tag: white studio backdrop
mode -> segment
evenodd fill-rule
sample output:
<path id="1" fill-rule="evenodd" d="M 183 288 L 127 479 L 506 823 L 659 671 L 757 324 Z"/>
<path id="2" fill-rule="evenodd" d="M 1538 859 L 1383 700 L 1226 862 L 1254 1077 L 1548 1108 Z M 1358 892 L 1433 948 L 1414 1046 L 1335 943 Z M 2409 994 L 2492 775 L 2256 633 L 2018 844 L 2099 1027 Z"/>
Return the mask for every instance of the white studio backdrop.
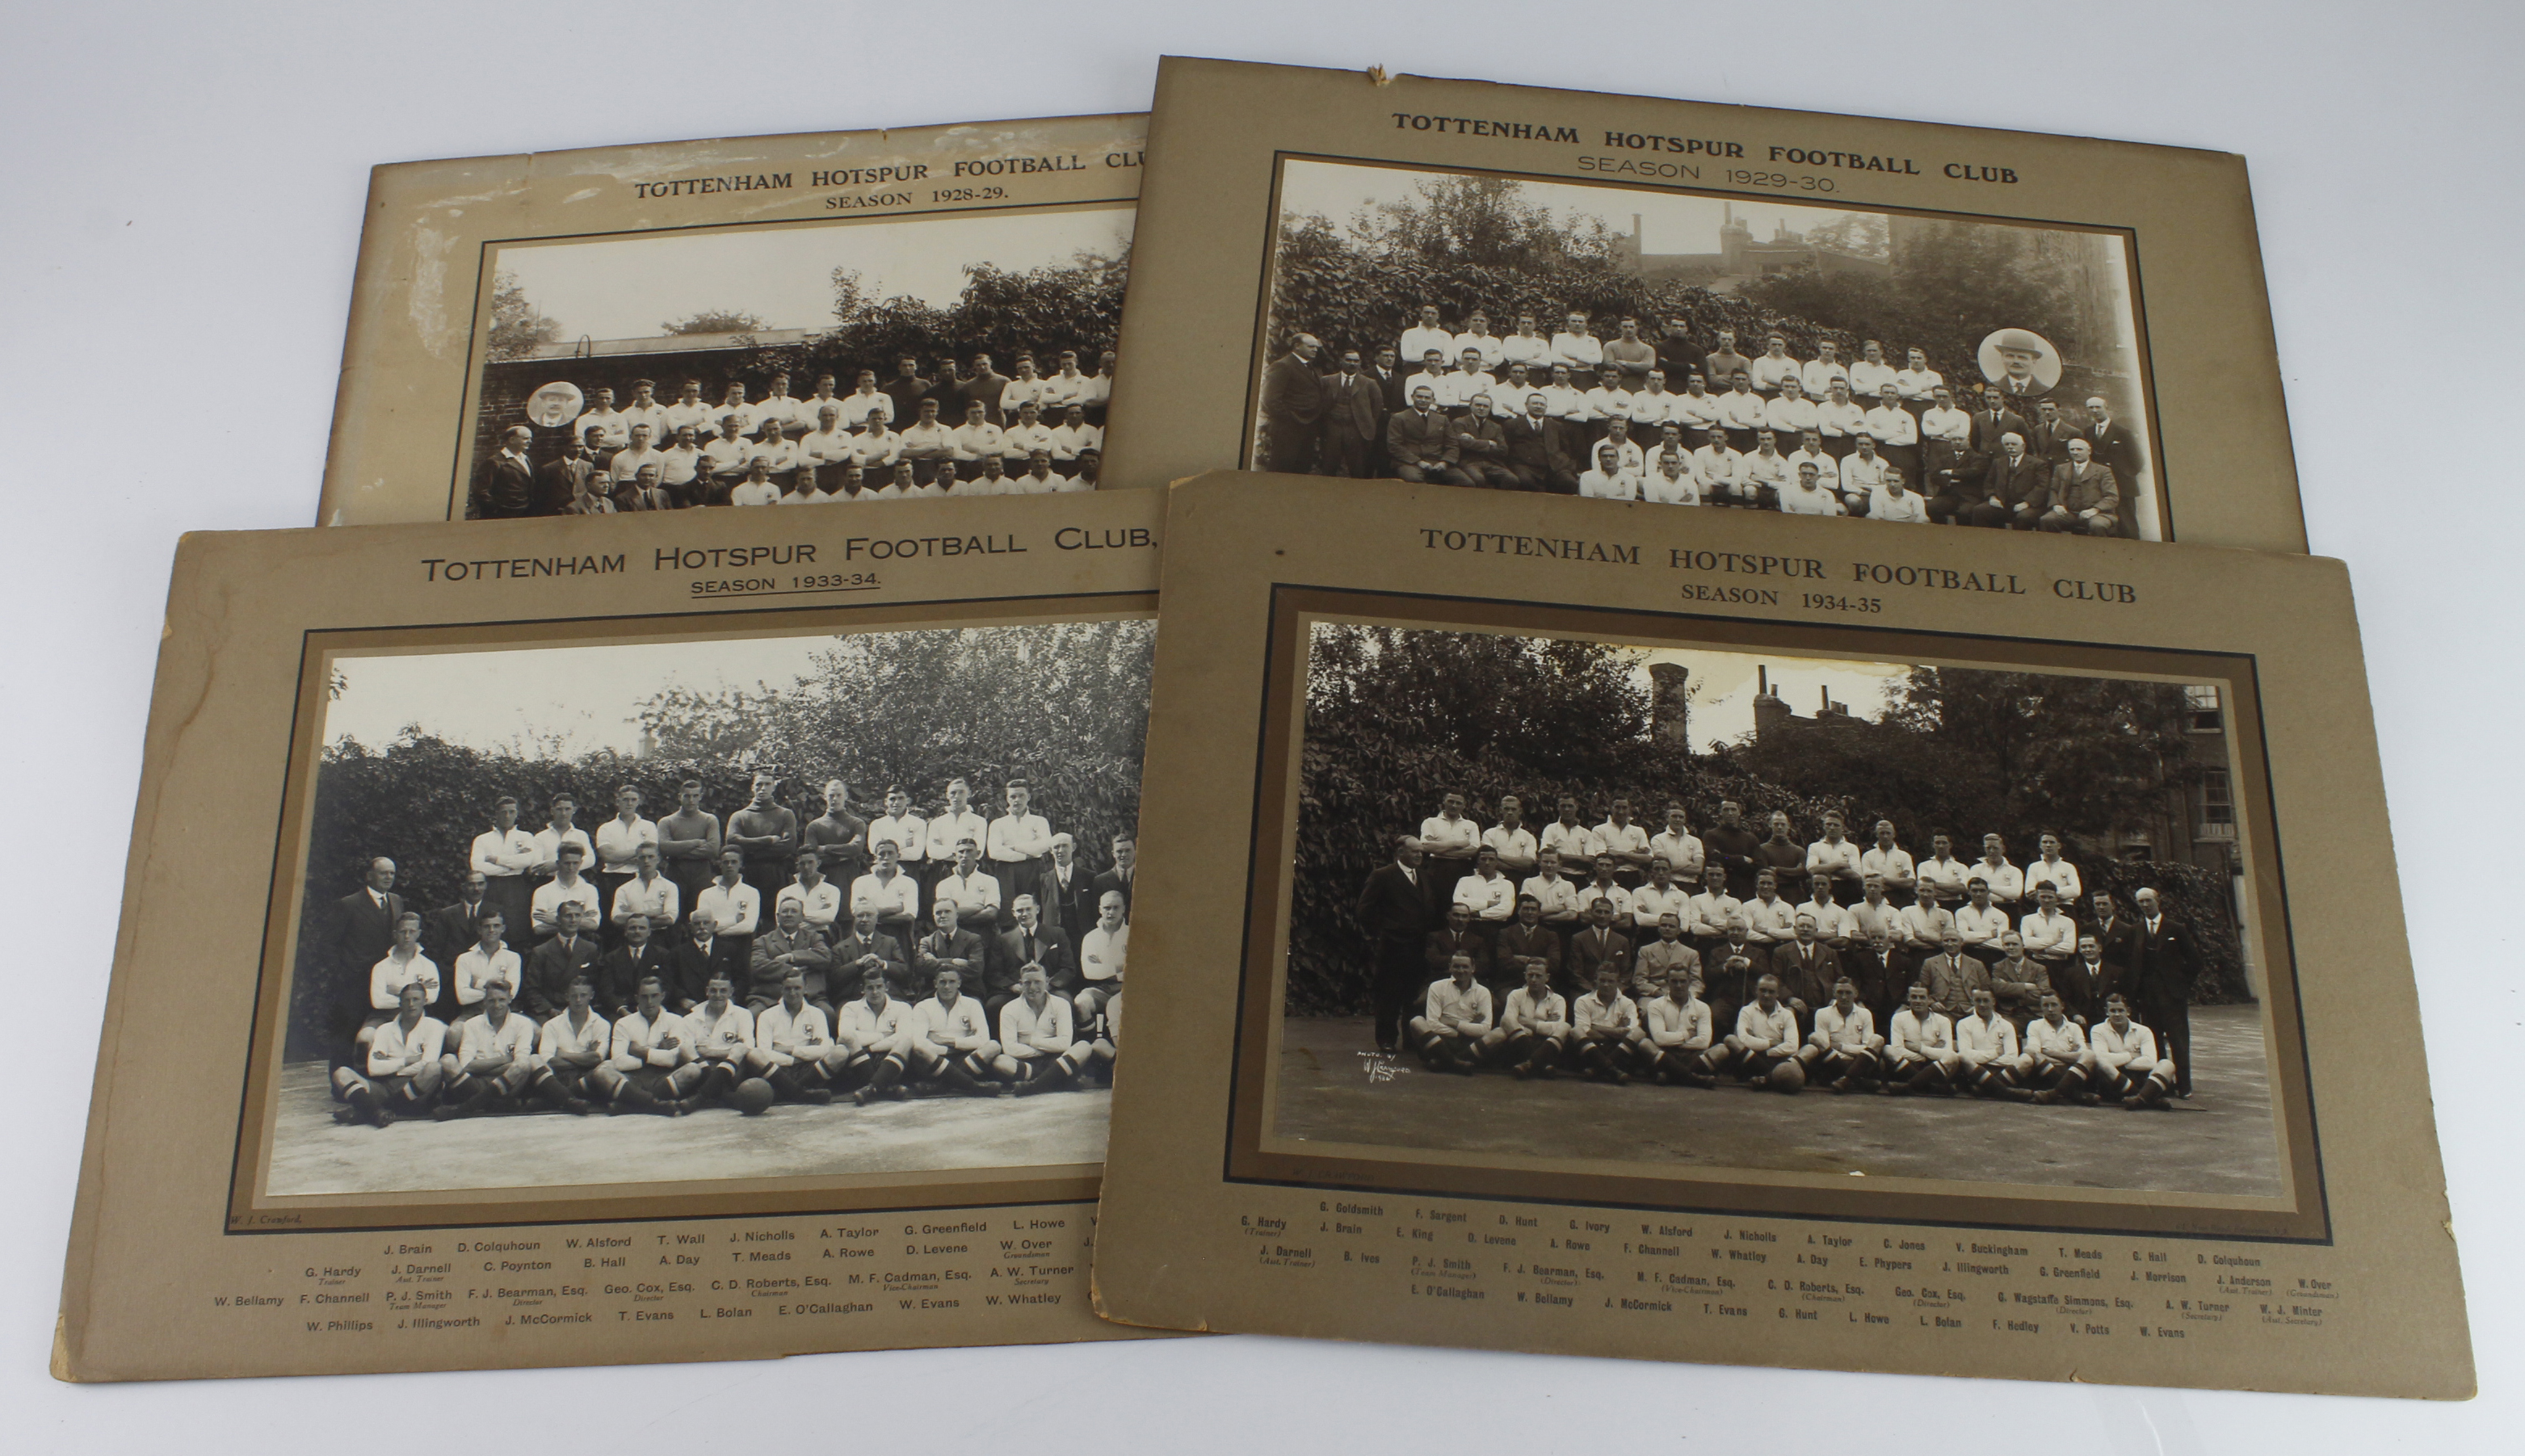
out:
<path id="1" fill-rule="evenodd" d="M 0 754 L 16 794 L 0 860 L 33 911 L 5 966 L 21 1034 L 9 1080 L 12 1196 L 0 1204 L 0 1384 L 15 1450 L 267 1452 L 349 1441 L 379 1453 L 444 1449 L 443 1423 L 379 1420 L 389 1409 L 494 1409 L 531 1446 L 627 1436 L 660 1446 L 811 1438 L 937 1450 L 1544 1450 L 1854 1440 L 1887 1453 L 2026 1439 L 2064 1453 L 2510 1447 L 2525 1410 L 2510 1376 L 2525 1360 L 2525 1286 L 2503 1238 L 2520 1194 L 2510 1055 L 2525 1018 L 2514 892 L 2521 805 L 2512 726 L 2525 716 L 2512 626 L 2525 612 L 2507 539 L 2523 498 L 2516 158 L 2525 141 L 2525 10 L 2495 3 L 2089 6 L 1842 3 L 1587 7 L 1465 0 L 1445 7 L 1291 0 L 1262 9 L 1148 3 L 745 6 L 462 0 L 401 7 L 110 3 L 42 8 L 13 5 L 0 174 L 0 392 L 17 443 L 0 471 L 11 518 L 0 595 L 19 629 L 6 651 Z M 294 526 L 313 520 L 369 168 L 380 162 L 701 137 L 1143 109 L 1163 52 L 1422 73 L 2091 135 L 2234 151 L 2250 159 L 2312 548 L 2352 563 L 2390 791 L 2400 866 L 2484 1392 L 2463 1406 L 1654 1365 L 1233 1337 L 1114 1345 L 822 1356 L 762 1364 L 73 1388 L 44 1374 L 169 563 L 181 531 Z"/>

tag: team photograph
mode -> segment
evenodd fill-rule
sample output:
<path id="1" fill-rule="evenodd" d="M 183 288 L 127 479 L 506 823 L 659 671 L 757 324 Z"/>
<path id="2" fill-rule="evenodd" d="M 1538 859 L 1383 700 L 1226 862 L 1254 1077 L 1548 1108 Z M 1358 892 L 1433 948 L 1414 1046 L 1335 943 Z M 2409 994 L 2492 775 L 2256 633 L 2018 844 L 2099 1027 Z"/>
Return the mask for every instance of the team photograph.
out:
<path id="1" fill-rule="evenodd" d="M 490 251 L 460 514 L 479 518 L 1072 492 L 1098 488 L 1134 209 L 1111 204 L 855 221 L 748 226 L 498 246 Z"/>
<path id="2" fill-rule="evenodd" d="M 1321 621 L 1312 625 L 1294 880 L 1270 1137 L 1452 1152 L 1521 1164 L 1625 1163 L 2273 1197 L 2284 1191 L 2263 979 L 2227 748 L 2226 685 Z"/>
<path id="3" fill-rule="evenodd" d="M 439 652 L 364 652 L 333 656 L 309 807 L 266 1190 L 269 1194 L 366 1193 L 916 1173 L 1100 1164 L 1121 1023 L 1153 620 L 1123 619 Z"/>
<path id="4" fill-rule="evenodd" d="M 2164 540 L 2127 239 L 2115 232 L 1509 177 L 1488 173 L 1287 159 L 1282 166 L 1248 468 L 1714 508 L 2153 540 Z"/>

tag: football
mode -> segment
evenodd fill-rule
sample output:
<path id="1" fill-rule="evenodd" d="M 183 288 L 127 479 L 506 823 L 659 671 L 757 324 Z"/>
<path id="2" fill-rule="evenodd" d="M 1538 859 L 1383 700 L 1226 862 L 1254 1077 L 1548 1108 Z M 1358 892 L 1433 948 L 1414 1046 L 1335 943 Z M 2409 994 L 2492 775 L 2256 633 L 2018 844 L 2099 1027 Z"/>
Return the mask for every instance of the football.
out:
<path id="1" fill-rule="evenodd" d="M 1773 1090 L 1786 1092 L 1794 1092 L 1803 1088 L 1807 1080 L 1803 1064 L 1793 1059 L 1782 1063 L 1767 1074 L 1767 1086 Z"/>
<path id="2" fill-rule="evenodd" d="M 731 1099 L 735 1107 L 747 1116 L 759 1115 L 767 1110 L 775 1101 L 775 1091 L 768 1082 L 761 1078 L 749 1078 L 735 1087 Z"/>

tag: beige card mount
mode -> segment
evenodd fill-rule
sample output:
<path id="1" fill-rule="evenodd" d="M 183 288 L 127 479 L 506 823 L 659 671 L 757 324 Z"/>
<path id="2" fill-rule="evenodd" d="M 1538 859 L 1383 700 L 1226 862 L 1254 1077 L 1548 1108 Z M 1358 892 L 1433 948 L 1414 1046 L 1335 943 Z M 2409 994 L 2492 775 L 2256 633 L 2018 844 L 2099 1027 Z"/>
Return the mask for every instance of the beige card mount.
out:
<path id="1" fill-rule="evenodd" d="M 1118 987 L 1128 922 L 1098 904 L 1134 813 L 1155 609 L 1158 495 L 912 505 L 881 512 L 729 510 L 690 515 L 188 536 L 173 577 L 63 1295 L 55 1373 L 86 1381 L 696 1360 L 826 1350 L 1105 1338 L 1127 1333 L 1088 1312 L 1086 1261 L 1105 1141 L 1110 1035 L 1086 989 Z M 181 1057 L 162 1044 L 171 1014 L 194 1028 Z M 714 875 L 712 843 L 737 847 Z"/>
<path id="2" fill-rule="evenodd" d="M 1571 493 L 1613 413 L 1651 450 L 1664 422 L 1679 422 L 1686 452 L 1706 445 L 1714 405 L 1679 402 L 1697 371 L 1715 398 L 1744 370 L 1751 395 L 1720 421 L 1723 448 L 1755 455 L 1765 426 L 1785 459 L 1817 427 L 1829 487 L 1857 433 L 1872 433 L 1912 487 L 1934 498 L 1946 469 L 1970 509 L 2011 431 L 2050 476 L 2077 433 L 2117 479 L 2108 535 L 2302 553 L 2303 532 L 2244 159 L 2226 154 L 2081 138 L 1424 77 L 1167 57 L 1160 70 L 1124 352 L 1165 351 L 1169 366 L 1118 384 L 1111 479 L 1133 484 L 1219 468 L 1407 478 L 1390 431 L 1429 347 L 1510 415 L 1547 391 L 1566 464 L 1485 455 L 1474 482 Z M 1810 405 L 1841 375 L 1863 412 L 1892 384 L 1902 417 L 1875 424 L 1772 412 L 1785 371 Z M 1609 359 L 1627 400 L 1660 370 L 1663 393 L 1647 406 L 1585 401 Z M 1321 383 L 1352 350 L 1366 380 L 1354 398 Z M 1980 424 L 1966 419 L 1987 386 L 2005 409 Z M 1564 396 L 1550 375 L 1553 362 L 1575 364 Z M 1845 492 L 1854 510 L 1867 503 L 1872 474 Z M 1627 318 L 1646 351 L 1615 349 Z M 1942 385 L 1958 413 L 1932 418 Z M 1440 413 L 1463 408 L 1438 381 Z"/>
<path id="3" fill-rule="evenodd" d="M 1170 489 L 1166 612 L 1151 715 L 1140 965 L 1162 968 L 1134 1011 L 1135 1062 L 1120 1083 L 1095 1275 L 1100 1311 L 1129 1324 L 1692 1361 L 2432 1397 L 2468 1395 L 2472 1374 L 2408 963 L 2391 896 L 2345 898 L 2387 828 L 2349 588 L 2340 563 L 2302 557 L 1749 517 L 1746 512 L 1214 473 Z"/>

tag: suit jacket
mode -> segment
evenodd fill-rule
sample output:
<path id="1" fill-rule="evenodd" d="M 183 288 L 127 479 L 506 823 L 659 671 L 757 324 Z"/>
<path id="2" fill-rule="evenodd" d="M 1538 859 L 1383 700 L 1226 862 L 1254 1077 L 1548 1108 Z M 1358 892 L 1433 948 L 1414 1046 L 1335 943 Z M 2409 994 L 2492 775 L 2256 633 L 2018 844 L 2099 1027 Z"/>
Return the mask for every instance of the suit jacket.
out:
<path id="1" fill-rule="evenodd" d="M 943 970 L 958 970 L 951 961 L 964 960 L 969 964 L 960 972 L 960 984 L 970 991 L 980 991 L 980 981 L 987 976 L 988 948 L 978 934 L 959 928 L 952 937 L 934 929 L 921 936 L 916 951 L 915 964 L 920 980 L 931 984 L 933 991 L 935 977 Z"/>
<path id="2" fill-rule="evenodd" d="M 844 931 L 831 946 L 831 968 L 827 974 L 827 986 L 835 1004 L 864 995 L 866 968 L 861 963 L 866 956 L 874 955 L 880 963 L 876 970 L 886 983 L 890 995 L 916 1001 L 921 997 L 911 995 L 916 985 L 898 942 L 880 930 L 864 939 L 854 928 Z"/>
<path id="3" fill-rule="evenodd" d="M 1972 413 L 1972 448 L 1978 454 L 1993 458 L 2002 454 L 2001 437 L 2007 433 L 2015 433 L 2026 442 L 2029 457 L 2034 453 L 2033 433 L 2025 418 L 2012 411 L 2005 411 L 1995 416 L 1986 410 Z"/>
<path id="4" fill-rule="evenodd" d="M 1924 959 L 1919 972 L 1918 983 L 1927 986 L 1934 1008 L 1953 1018 L 1971 1013 L 1971 991 L 1991 989 L 1992 984 L 1984 963 L 1968 955 L 1948 956 L 1941 952 Z"/>
<path id="5" fill-rule="evenodd" d="M 1312 364 L 1291 354 L 1274 361 L 1265 371 L 1261 405 L 1267 419 L 1294 423 L 1301 426 L 1312 426 L 1323 414 L 1328 391 Z"/>
<path id="6" fill-rule="evenodd" d="M 1073 946 L 1097 920 L 1097 902 L 1102 893 L 1096 889 L 1096 878 L 1073 858 L 1069 883 L 1065 889 L 1061 883 L 1058 868 L 1048 863 L 1041 874 L 1034 892 L 1043 913 L 1043 923 L 1060 929 Z"/>
<path id="7" fill-rule="evenodd" d="M 455 956 L 476 940 L 471 921 L 489 904 L 487 900 L 469 904 L 459 901 L 425 912 L 422 925 L 423 951 L 441 968 L 443 977 L 451 970 Z"/>
<path id="8" fill-rule="evenodd" d="M 582 486 L 597 471 L 594 458 L 567 455 L 545 464 L 539 471 L 541 510 L 549 513 L 561 513 L 572 504 Z"/>
<path id="9" fill-rule="evenodd" d="M 1831 1002 L 1833 983 L 1842 975 L 1838 954 L 1819 940 L 1809 945 L 1787 943 L 1772 948 L 1770 973 L 1781 981 L 1783 998 L 1804 1001 L 1809 1013 L 1815 1008 Z"/>
<path id="10" fill-rule="evenodd" d="M 1425 417 L 1415 410 L 1407 409 L 1391 416 L 1387 423 L 1387 444 L 1391 459 L 1398 463 L 1424 464 L 1452 464 L 1459 459 L 1451 422 L 1444 412 L 1433 409 Z"/>
<path id="11" fill-rule="evenodd" d="M 475 516 L 522 516 L 532 512 L 535 496 L 535 482 L 530 468 L 500 452 L 494 454 L 479 472 L 470 505 Z"/>
<path id="12" fill-rule="evenodd" d="M 755 936 L 750 946 L 748 978 L 737 986 L 740 997 L 749 1001 L 760 996 L 778 1001 L 784 995 L 783 985 L 788 968 L 776 962 L 775 956 L 795 955 L 794 965 L 805 975 L 805 994 L 809 999 L 828 998 L 831 953 L 821 933 L 803 923 L 794 936 L 775 927 Z"/>
<path id="13" fill-rule="evenodd" d="M 1495 942 L 1494 962 L 1503 980 L 1520 987 L 1523 982 L 1523 958 L 1539 957 L 1545 962 L 1551 985 L 1560 983 L 1563 952 L 1560 935 L 1548 926 L 1537 924 L 1530 931 L 1519 922 L 1511 921 L 1498 931 Z"/>
<path id="14" fill-rule="evenodd" d="M 1493 464 L 1504 463 L 1510 454 L 1506 436 L 1500 423 L 1494 419 L 1467 414 L 1455 420 L 1451 431 L 1459 459 Z"/>
<path id="15" fill-rule="evenodd" d="M 1871 946 L 1858 946 L 1842 958 L 1842 973 L 1854 981 L 1860 1003 L 1869 1007 L 1882 1035 L 1894 1009 L 1898 1009 L 1916 972 L 1911 958 L 1899 947 L 1890 947 L 1882 959 Z"/>
<path id="16" fill-rule="evenodd" d="M 1592 991 L 1599 968 L 1609 966 L 1619 972 L 1624 986 L 1628 987 L 1632 965 L 1632 944 L 1617 932 L 1608 929 L 1602 932 L 1591 926 L 1578 932 L 1570 938 L 1568 953 L 1571 978 L 1581 988 Z"/>
<path id="17" fill-rule="evenodd" d="M 1771 969 L 1769 953 L 1762 946 L 1748 942 L 1740 950 L 1722 939 L 1703 948 L 1705 999 L 1714 1006 L 1722 1002 L 1731 1005 L 1741 1005 L 1752 1000 L 1755 983 Z M 1726 970 L 1727 962 L 1739 955 L 1749 961 L 1749 967 L 1732 975 Z M 1722 1036 L 1733 1030 L 1732 1026 L 1717 1032 Z"/>
<path id="18" fill-rule="evenodd" d="M 567 1009 L 570 980 L 597 964 L 602 948 L 595 937 L 581 932 L 567 946 L 558 934 L 537 946 L 526 956 L 523 978 L 526 984 L 519 989 L 517 1007 L 538 1023 Z"/>
<path id="19" fill-rule="evenodd" d="M 1385 413 L 1389 414 L 1409 409 L 1409 402 L 1405 390 L 1405 381 L 1421 371 L 1415 368 L 1407 372 L 1400 368 L 1390 372 L 1381 370 L 1372 365 L 1366 371 L 1375 381 L 1384 403 Z"/>
<path id="20" fill-rule="evenodd" d="M 2114 474 L 2110 469 L 2091 461 L 2084 468 L 2064 462 L 2054 467 L 2050 489 L 2053 502 L 2073 515 L 2085 510 L 2096 509 L 2107 515 L 2119 516 L 2119 493 Z"/>
<path id="21" fill-rule="evenodd" d="M 2004 454 L 1994 457 L 1989 463 L 1982 494 L 1984 499 L 1995 497 L 2010 508 L 2023 504 L 2039 512 L 2047 509 L 2050 501 L 2049 466 L 2029 452 L 2011 465 Z"/>
<path id="22" fill-rule="evenodd" d="M 2100 1012 L 2104 997 L 2117 991 L 2129 995 L 2137 961 L 2141 937 L 2141 921 L 2117 911 L 2109 924 L 2099 923 L 2087 932 L 2099 939 L 2105 978 L 2092 993 L 2095 1005 Z"/>
<path id="23" fill-rule="evenodd" d="M 1577 461 L 1570 449 L 1565 422 L 1549 416 L 1538 422 L 1531 415 L 1520 413 L 1511 416 L 1503 426 L 1509 461 L 1517 464 L 1548 471 L 1564 471 L 1573 476 L 1579 472 Z"/>
<path id="24" fill-rule="evenodd" d="M 1065 935 L 1059 927 L 1039 922 L 1035 935 L 1034 957 L 1047 972 L 1053 994 L 1068 996 L 1082 984 L 1074 953 Z M 1001 932 L 993 938 L 986 976 L 986 991 L 993 995 L 1015 993 L 1019 976 L 1027 962 L 1021 928 Z"/>
<path id="25" fill-rule="evenodd" d="M 1389 862 L 1371 873 L 1355 907 L 1355 916 L 1363 932 L 1372 940 L 1403 940 L 1417 946 L 1435 922 L 1429 890 L 1429 873 L 1424 860 L 1416 885 L 1396 862 Z"/>
<path id="26" fill-rule="evenodd" d="M 715 937 L 708 951 L 689 942 L 674 947 L 668 959 L 669 969 L 645 971 L 638 974 L 664 974 L 669 1005 L 706 1000 L 708 983 L 715 975 L 725 975 L 736 990 L 749 986 L 751 977 L 749 938 L 722 935 Z M 620 998 L 627 1011 L 636 991 L 637 977 L 615 962 L 624 951 L 619 950 L 607 960 L 606 989 L 610 994 L 619 975 Z M 652 957 L 656 955 L 656 941 L 650 943 Z"/>
<path id="27" fill-rule="evenodd" d="M 1093 897 L 1088 906 L 1087 925 L 1092 928 L 1098 919 L 1097 906 L 1101 905 L 1103 896 L 1108 893 L 1118 892 L 1123 896 L 1125 924 L 1129 921 L 1133 890 L 1136 880 L 1136 867 L 1130 880 L 1125 880 L 1117 867 L 1101 873 L 1095 877 L 1092 887 Z M 1083 930 L 1080 939 L 1083 944 Z"/>
<path id="28" fill-rule="evenodd" d="M 1349 431 L 1371 443 L 1380 437 L 1388 412 L 1383 385 L 1371 372 L 1353 374 L 1349 388 L 1344 390 L 1338 373 L 1323 378 L 1323 426 L 1328 432 Z"/>
<path id="29" fill-rule="evenodd" d="M 2133 964 L 2135 986 L 2128 994 L 2153 1001 L 2188 1001 L 2203 963 L 2197 946 L 2188 929 L 2169 915 L 2162 915 L 2154 934 L 2150 932 L 2144 919 L 2134 918 L 2137 944 Z"/>
<path id="30" fill-rule="evenodd" d="M 641 946 L 639 955 L 627 944 L 598 957 L 592 977 L 595 990 L 594 1011 L 614 1019 L 627 1013 L 633 1004 L 638 981 L 652 975 L 663 977 L 669 999 L 682 996 L 683 976 L 678 966 L 679 952 L 692 947 L 669 947 L 654 939 Z M 689 999 L 701 1000 L 709 975 L 707 969 L 696 975 Z"/>
<path id="31" fill-rule="evenodd" d="M 2113 471 L 2118 481 L 2134 481 L 2138 475 L 2140 458 L 2137 434 L 2127 425 L 2117 420 L 2099 425 L 2091 423 L 2080 432 L 2093 445 L 2093 459 Z"/>
<path id="32" fill-rule="evenodd" d="M 1442 926 L 1427 936 L 1424 947 L 1424 960 L 1436 977 L 1449 976 L 1453 955 L 1461 952 L 1471 956 L 1476 980 L 1488 980 L 1491 969 L 1491 959 L 1479 933 L 1469 930 L 1460 934 Z"/>
<path id="33" fill-rule="evenodd" d="M 335 901 L 333 948 L 335 962 L 345 976 L 356 975 L 361 997 L 365 1000 L 368 974 L 394 945 L 394 927 L 405 908 L 402 897 L 389 893 L 383 897 L 385 903 L 381 909 L 365 887 Z M 443 972 L 453 964 L 452 959 L 440 963 Z"/>
<path id="34" fill-rule="evenodd" d="M 2056 466 L 2068 461 L 2067 443 L 2081 437 L 2082 431 L 2064 420 L 2051 425 L 2035 424 L 2025 436 L 2027 453 Z"/>

